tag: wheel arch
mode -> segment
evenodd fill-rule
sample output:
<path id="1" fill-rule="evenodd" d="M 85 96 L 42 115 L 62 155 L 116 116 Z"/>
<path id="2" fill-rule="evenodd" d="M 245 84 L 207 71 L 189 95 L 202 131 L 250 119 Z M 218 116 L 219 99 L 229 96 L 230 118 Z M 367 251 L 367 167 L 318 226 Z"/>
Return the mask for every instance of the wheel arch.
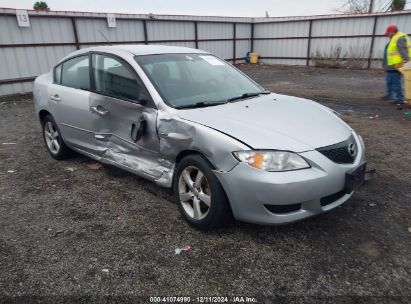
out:
<path id="1" fill-rule="evenodd" d="M 177 155 L 175 161 L 176 167 L 182 159 L 188 156 L 193 155 L 199 155 L 203 157 L 209 164 L 212 169 L 212 170 L 216 170 L 216 166 L 209 160 L 209 158 L 204 155 L 204 154 L 197 150 L 183 150 Z"/>
<path id="2" fill-rule="evenodd" d="M 46 110 L 42 109 L 43 110 L 40 110 L 38 115 L 39 115 L 40 122 L 42 122 L 45 116 L 46 117 L 48 115 L 52 116 L 50 112 Z"/>

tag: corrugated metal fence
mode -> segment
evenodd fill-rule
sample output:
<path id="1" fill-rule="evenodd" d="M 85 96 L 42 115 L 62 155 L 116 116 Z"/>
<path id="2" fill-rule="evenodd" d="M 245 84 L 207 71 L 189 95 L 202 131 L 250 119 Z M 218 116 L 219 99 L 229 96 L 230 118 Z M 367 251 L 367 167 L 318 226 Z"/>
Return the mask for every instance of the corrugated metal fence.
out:
<path id="1" fill-rule="evenodd" d="M 411 34 L 411 14 L 408 10 L 400 13 L 361 15 L 353 15 L 341 17 L 335 16 L 326 16 L 319 18 L 292 20 L 288 19 L 283 21 L 277 18 L 275 22 L 271 20 L 266 21 L 262 18 L 255 19 L 253 40 L 254 50 L 262 55 L 262 61 L 266 63 L 283 64 L 311 65 L 325 63 L 332 64 L 338 62 L 343 66 L 349 66 L 367 68 L 380 68 L 383 55 L 384 48 L 388 40 L 384 35 L 387 25 L 396 24 L 402 32 Z"/>
<path id="2" fill-rule="evenodd" d="M 32 81 L 36 76 L 49 70 L 62 57 L 77 49 L 98 45 L 119 44 L 162 44 L 197 48 L 209 51 L 229 61 L 234 62 L 244 61 L 245 54 L 250 50 L 251 42 L 252 18 L 208 17 L 182 16 L 159 16 L 116 14 L 116 28 L 107 27 L 107 14 L 94 13 L 62 12 L 41 12 L 29 11 L 30 27 L 18 27 L 14 10 L 0 8 L 0 95 L 29 92 L 32 90 Z"/>
<path id="3" fill-rule="evenodd" d="M 161 44 L 192 47 L 209 51 L 227 60 L 235 63 L 243 61 L 247 51 L 254 51 L 261 54 L 261 61 L 265 63 L 310 65 L 320 62 L 319 58 L 331 60 L 341 57 L 353 61 L 363 67 L 379 67 L 383 49 L 387 40 L 383 35 L 385 29 L 388 24 L 397 24 L 405 33 L 411 33 L 411 13 L 407 11 L 399 13 L 379 15 L 327 16 L 295 18 L 261 18 L 139 15 L 116 14 L 116 28 L 107 28 L 107 14 L 97 13 L 59 12 L 43 12 L 29 11 L 30 21 L 30 28 L 18 27 L 14 9 L 0 9 L 0 95 L 31 92 L 33 79 L 38 75 L 47 71 L 61 58 L 74 50 L 95 45 L 120 44 Z"/>

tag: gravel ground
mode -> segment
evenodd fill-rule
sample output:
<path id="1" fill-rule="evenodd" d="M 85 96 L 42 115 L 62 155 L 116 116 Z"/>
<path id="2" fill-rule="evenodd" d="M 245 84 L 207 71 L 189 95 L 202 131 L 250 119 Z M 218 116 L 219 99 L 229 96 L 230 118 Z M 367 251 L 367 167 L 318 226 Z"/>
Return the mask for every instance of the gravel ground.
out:
<path id="1" fill-rule="evenodd" d="M 369 167 L 377 169 L 376 178 L 362 187 L 349 202 L 328 213 L 287 226 L 267 227 L 234 222 L 221 230 L 206 233 L 194 230 L 185 223 L 172 200 L 171 192 L 119 169 L 100 165 L 83 156 L 76 156 L 69 160 L 57 162 L 48 155 L 42 141 L 40 128 L 31 99 L 1 99 L 0 104 L 0 303 L 16 302 L 25 303 L 43 302 L 58 303 L 68 302 L 99 303 L 115 302 L 148 303 L 150 296 L 191 296 L 191 303 L 208 300 L 196 297 L 225 296 L 232 302 L 235 296 L 253 297 L 261 303 L 305 302 L 352 303 L 411 303 L 411 264 L 410 260 L 411 238 L 411 118 L 377 98 L 383 94 L 383 74 L 379 72 L 269 66 L 239 66 L 268 89 L 281 93 L 312 98 L 341 111 L 343 117 L 365 138 Z M 188 243 L 192 250 L 177 256 L 173 250 Z"/>

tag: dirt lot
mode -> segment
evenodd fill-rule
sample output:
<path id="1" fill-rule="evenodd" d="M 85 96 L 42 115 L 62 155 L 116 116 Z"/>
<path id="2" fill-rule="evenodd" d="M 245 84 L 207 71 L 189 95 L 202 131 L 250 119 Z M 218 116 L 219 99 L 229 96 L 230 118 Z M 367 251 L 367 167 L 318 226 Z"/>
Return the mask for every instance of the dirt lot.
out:
<path id="1" fill-rule="evenodd" d="M 80 156 L 61 162 L 54 161 L 46 152 L 40 133 L 40 128 L 31 100 L 1 99 L 0 105 L 0 302 L 18 301 L 25 303 L 37 301 L 62 302 L 94 302 L 127 301 L 135 303 L 149 302 L 149 296 L 191 296 L 193 304 L 199 296 L 253 296 L 261 303 L 280 303 L 291 299 L 296 302 L 363 303 L 411 303 L 411 120 L 393 106 L 378 100 L 383 93 L 383 76 L 381 72 L 241 65 L 241 69 L 272 91 L 315 99 L 340 111 L 343 118 L 361 134 L 366 142 L 369 166 L 378 170 L 376 178 L 367 184 L 346 204 L 328 213 L 295 224 L 278 227 L 265 227 L 235 222 L 213 234 L 195 231 L 184 222 L 172 200 L 170 191 L 115 168 L 97 165 L 90 159 Z M 175 248 L 189 243 L 191 250 L 179 256 L 174 255 Z"/>

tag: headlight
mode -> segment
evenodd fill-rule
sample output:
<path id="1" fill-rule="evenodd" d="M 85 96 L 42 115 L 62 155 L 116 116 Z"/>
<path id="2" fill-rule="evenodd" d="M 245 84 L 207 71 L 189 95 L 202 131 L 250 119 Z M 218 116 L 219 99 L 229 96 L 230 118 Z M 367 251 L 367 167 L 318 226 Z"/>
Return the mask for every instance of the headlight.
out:
<path id="1" fill-rule="evenodd" d="M 305 159 L 295 153 L 283 151 L 239 151 L 233 153 L 237 159 L 241 161 L 254 168 L 263 170 L 271 172 L 276 172 L 296 170 L 303 169 L 312 167 L 305 161 Z"/>

